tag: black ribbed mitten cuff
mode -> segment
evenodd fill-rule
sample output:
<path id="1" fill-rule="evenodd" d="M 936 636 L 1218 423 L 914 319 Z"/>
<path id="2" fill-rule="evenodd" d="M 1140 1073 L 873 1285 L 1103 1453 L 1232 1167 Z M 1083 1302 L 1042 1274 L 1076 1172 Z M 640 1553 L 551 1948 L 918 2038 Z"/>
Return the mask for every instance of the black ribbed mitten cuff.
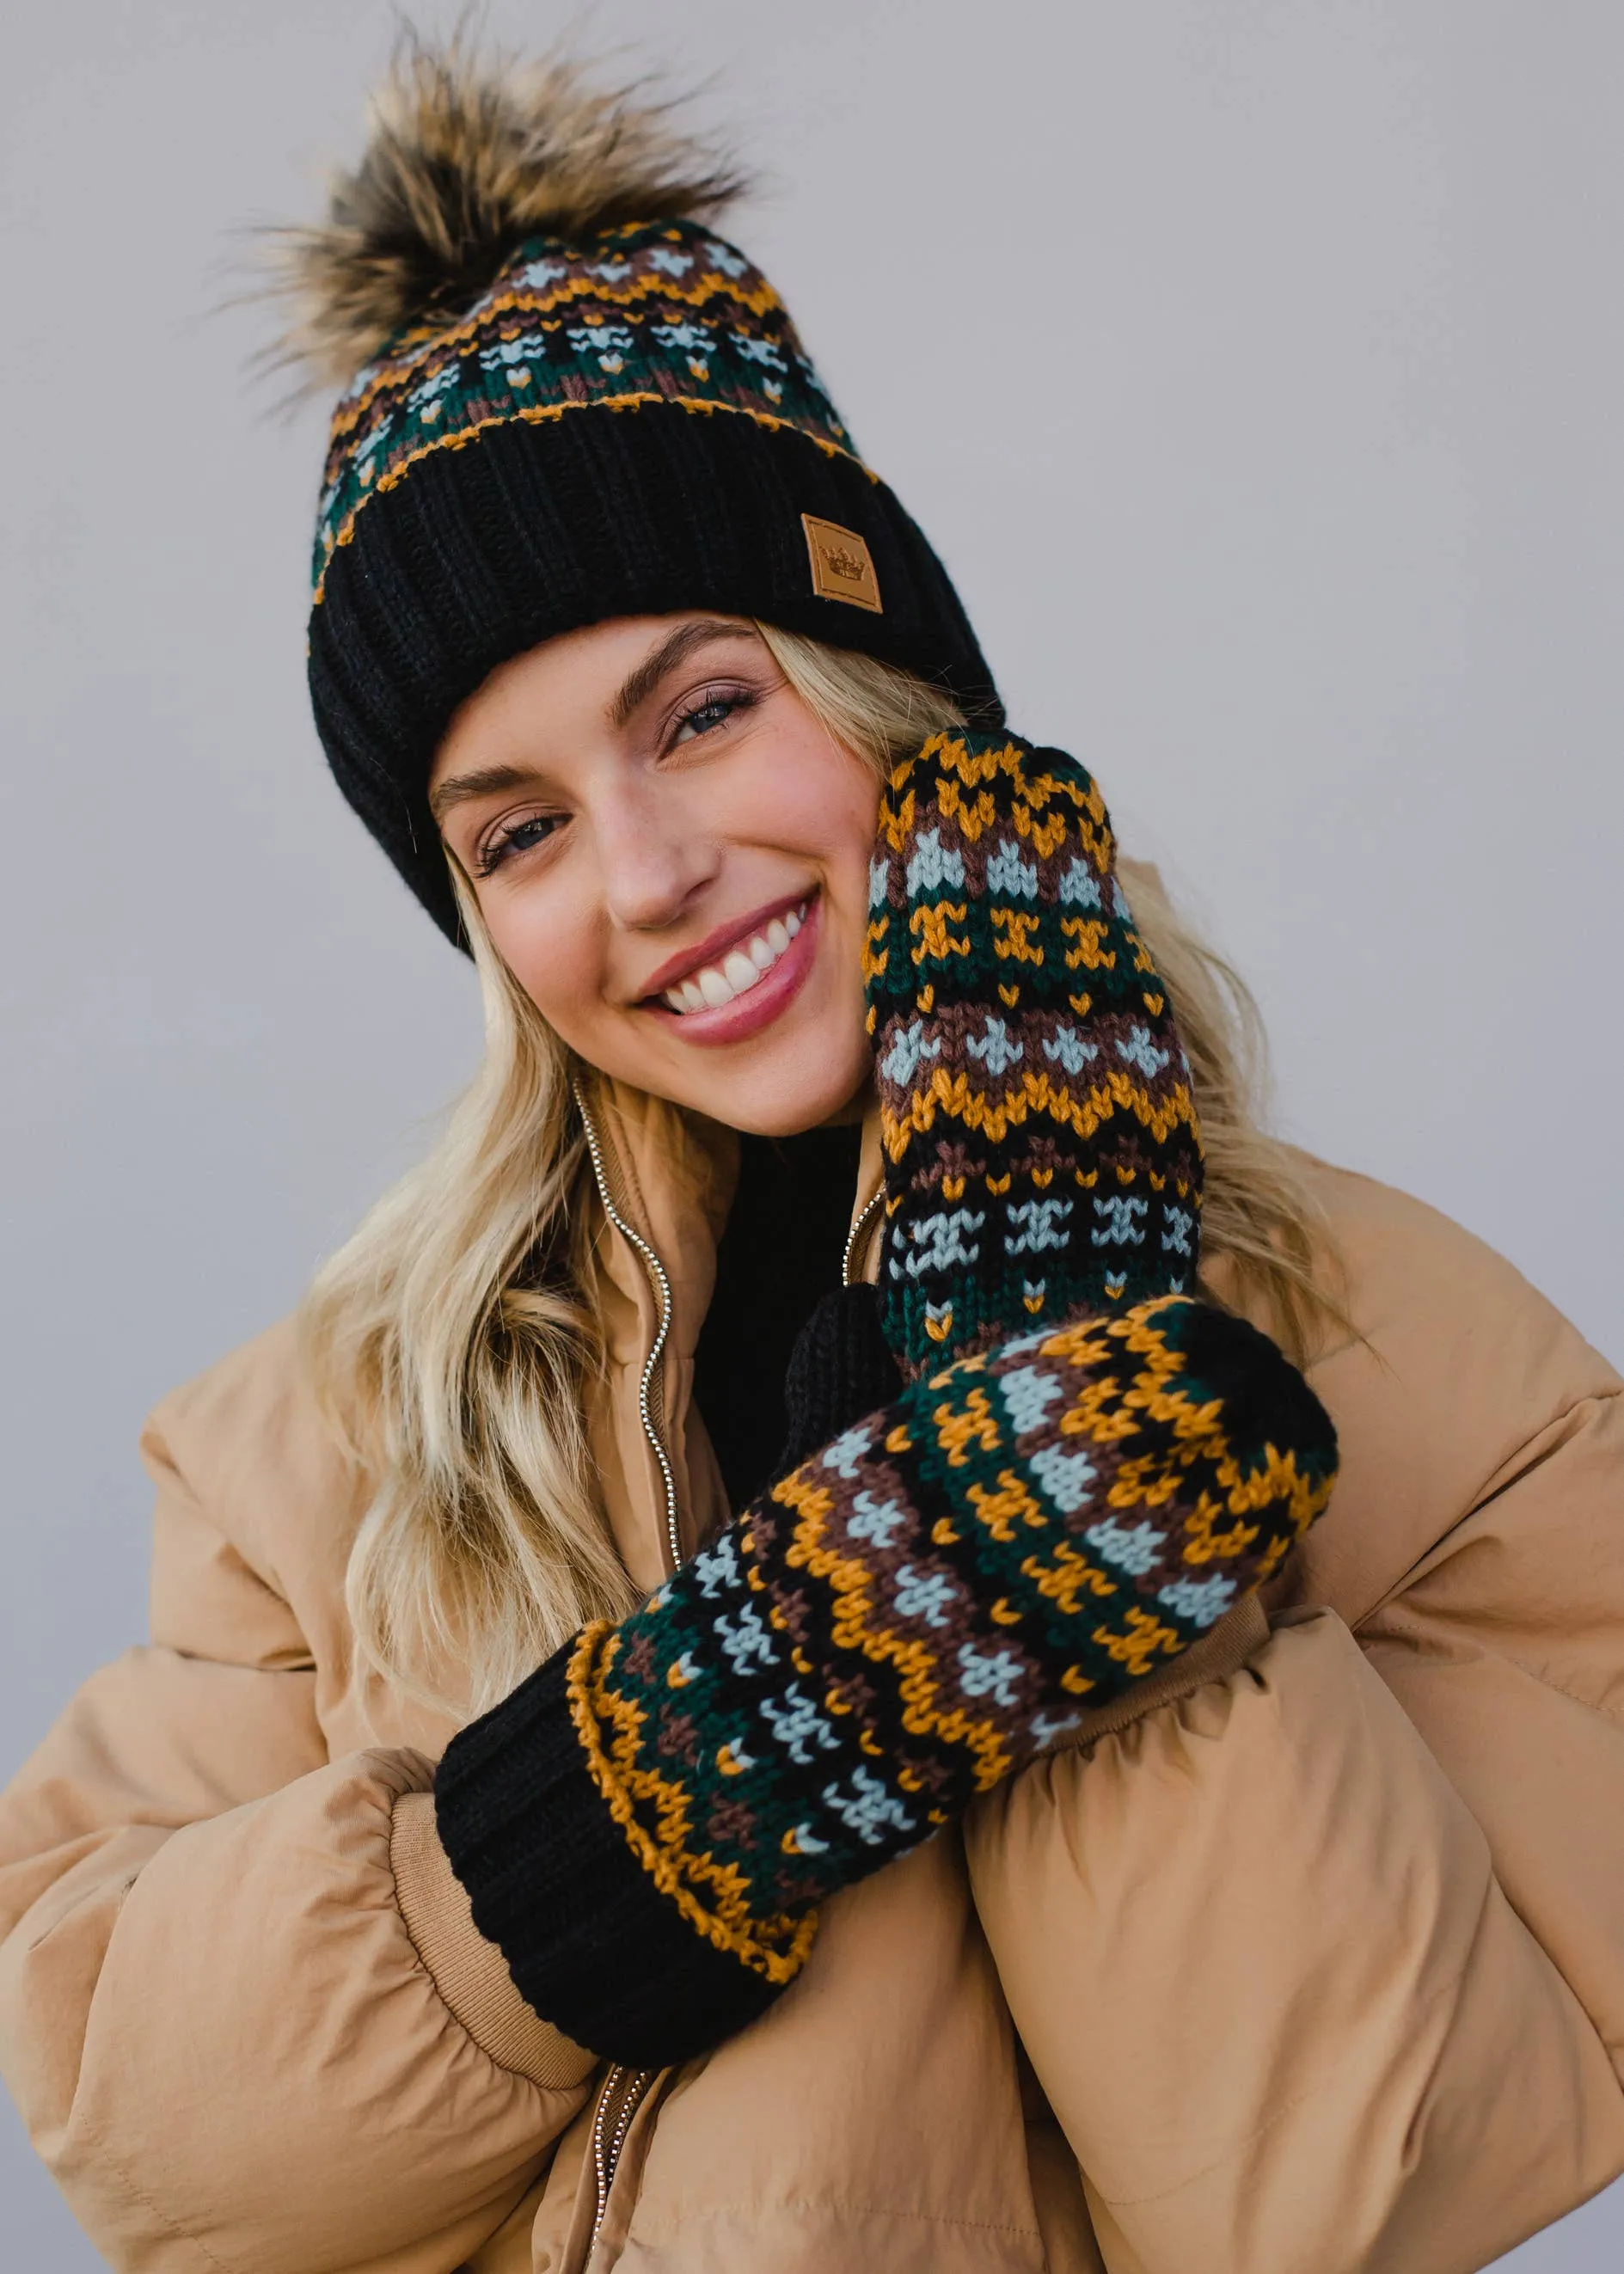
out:
<path id="1" fill-rule="evenodd" d="M 628 2066 L 654 2069 L 689 2057 L 737 2032 L 771 2004 L 775 1988 L 697 1934 L 638 1862 L 586 1766 L 571 1716 L 567 1687 L 572 1640 L 498 1706 L 454 1739 L 440 1765 L 435 1787 L 438 1830 L 454 1870 L 470 1894 L 475 1924 L 506 1956 L 515 1985 L 537 2012 L 576 2043 Z"/>
<path id="2" fill-rule="evenodd" d="M 894 1400 L 904 1386 L 901 1374 L 884 1337 L 877 1290 L 865 1283 L 833 1289 L 817 1303 L 795 1339 L 786 1376 L 786 1442 L 768 1482 L 776 1482 L 861 1419 Z"/>

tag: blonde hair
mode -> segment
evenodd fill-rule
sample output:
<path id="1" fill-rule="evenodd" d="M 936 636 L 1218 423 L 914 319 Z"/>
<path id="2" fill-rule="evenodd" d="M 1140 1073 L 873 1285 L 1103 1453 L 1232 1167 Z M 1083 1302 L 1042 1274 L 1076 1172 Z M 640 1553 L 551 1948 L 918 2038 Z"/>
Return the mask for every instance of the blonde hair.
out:
<path id="1" fill-rule="evenodd" d="M 492 948 L 468 880 L 453 862 L 453 879 L 482 985 L 486 1045 L 480 1069 L 428 1156 L 383 1198 L 314 1281 L 302 1314 L 305 1347 L 325 1408 L 373 1492 L 348 1562 L 347 1603 L 361 1655 L 388 1681 L 432 1704 L 475 1713 L 500 1698 L 588 1617 L 620 1615 L 636 1600 L 594 1497 L 584 1412 L 604 1352 L 585 1288 L 584 1141 L 571 1107 L 569 1057 Z M 1259 1124 L 1262 1030 L 1252 997 L 1236 973 L 1181 922 L 1152 870 L 1129 878 L 1133 915 L 1169 991 L 1190 1059 L 1206 1153 L 1203 1263 L 1226 1262 L 1232 1298 L 1259 1310 L 1287 1350 L 1302 1359 L 1321 1327 L 1343 1316 L 1327 1282 L 1328 1238 L 1293 1155 Z M 761 624 L 757 629 L 786 679 L 835 741 L 883 773 L 928 734 L 965 723 L 946 696 L 894 667 Z"/>

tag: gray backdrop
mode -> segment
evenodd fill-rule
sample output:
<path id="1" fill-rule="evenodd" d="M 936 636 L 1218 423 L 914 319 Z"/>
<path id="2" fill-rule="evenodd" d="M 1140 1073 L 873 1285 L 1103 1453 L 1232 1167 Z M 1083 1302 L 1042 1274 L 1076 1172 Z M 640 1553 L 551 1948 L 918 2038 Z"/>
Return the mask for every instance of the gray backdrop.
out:
<path id="1" fill-rule="evenodd" d="M 1315 1148 L 1423 1193 L 1501 1248 L 1620 1359 L 1617 993 L 1624 956 L 1620 604 L 1624 572 L 1618 126 L 1624 19 L 1614 0 L 617 0 L 584 19 L 590 41 L 652 46 L 691 78 L 717 71 L 709 114 L 738 120 L 771 182 L 739 231 L 781 285 L 862 445 L 929 527 L 958 577 L 1023 732 L 1069 743 L 1101 775 L 1132 850 L 1154 855 L 1255 984 L 1274 1035 L 1282 1121 Z M 306 550 L 322 424 L 314 410 L 279 423 L 244 373 L 262 317 L 214 314 L 234 227 L 313 212 L 323 161 L 350 151 L 393 19 L 382 0 L 12 0 L 0 26 L 4 320 L 0 335 L 0 698 L 7 885 L 0 895 L 4 1331 L 0 1777 L 24 1758 L 75 1682 L 142 1630 L 147 1501 L 132 1442 L 148 1402 L 280 1312 L 468 1073 L 477 1045 L 472 983 L 349 818 L 325 779 L 302 691 Z M 95 2265 L 6 2112 L 0 2119 L 0 2259 L 56 2274 Z M 1624 2195 L 1615 2193 L 1516 2255 L 1522 2274 L 1614 2267 L 1624 2245 Z M 559 17 L 497 1 L 499 27 L 538 38 Z"/>

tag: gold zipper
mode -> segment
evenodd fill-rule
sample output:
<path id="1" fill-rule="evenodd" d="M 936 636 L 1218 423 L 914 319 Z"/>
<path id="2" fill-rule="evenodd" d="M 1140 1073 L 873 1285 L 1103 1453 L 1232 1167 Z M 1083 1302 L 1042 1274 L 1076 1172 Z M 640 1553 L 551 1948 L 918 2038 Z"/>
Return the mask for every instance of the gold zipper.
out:
<path id="1" fill-rule="evenodd" d="M 656 1457 L 663 1480 L 665 1505 L 665 1526 L 670 1570 L 673 1574 L 682 1562 L 676 1483 L 673 1465 L 652 1412 L 652 1386 L 668 1338 L 673 1315 L 673 1298 L 669 1276 L 655 1248 L 629 1223 L 611 1193 L 603 1146 L 588 1109 L 580 1083 L 571 1084 L 582 1121 L 599 1199 L 612 1224 L 643 1259 L 656 1289 L 660 1310 L 658 1328 L 643 1367 L 639 1386 L 638 1405 L 643 1429 Z"/>
<path id="2" fill-rule="evenodd" d="M 616 2063 L 607 2069 L 595 2113 L 592 2129 L 592 2155 L 596 2189 L 595 2212 L 588 2246 L 587 2262 L 590 2266 L 605 2217 L 614 2174 L 625 2139 L 636 2112 L 658 2072 L 649 2070 L 629 2071 Z M 610 2104 L 624 2079 L 624 2084 L 611 2129 Z"/>
<path id="3" fill-rule="evenodd" d="M 857 1254 L 873 1216 L 885 1203 L 883 1183 L 861 1210 L 848 1234 L 842 1262 L 842 1285 L 857 1284 L 852 1276 Z"/>
<path id="4" fill-rule="evenodd" d="M 669 1334 L 673 1309 L 670 1277 L 656 1249 L 631 1224 L 612 1193 L 605 1152 L 578 1081 L 572 1084 L 600 1202 L 611 1224 L 641 1257 L 655 1287 L 659 1306 L 659 1323 L 640 1378 L 638 1401 L 640 1421 L 658 1465 L 665 1493 L 666 1547 L 672 1573 L 683 1562 L 674 1470 L 653 1412 L 653 1387 Z M 629 2126 L 658 2071 L 629 2069 L 613 2063 L 606 2069 L 593 2118 L 591 2146 L 596 2201 L 586 2258 L 589 2265 L 604 2225 L 615 2172 Z"/>

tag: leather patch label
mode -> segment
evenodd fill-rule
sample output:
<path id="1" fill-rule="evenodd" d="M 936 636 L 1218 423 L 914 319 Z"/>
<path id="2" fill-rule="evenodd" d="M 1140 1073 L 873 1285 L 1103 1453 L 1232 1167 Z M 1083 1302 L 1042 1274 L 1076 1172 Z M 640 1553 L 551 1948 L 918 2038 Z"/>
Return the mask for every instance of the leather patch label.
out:
<path id="1" fill-rule="evenodd" d="M 826 520 L 805 514 L 801 516 L 808 546 L 814 591 L 822 598 L 846 602 L 876 613 L 883 612 L 875 567 L 866 541 L 859 535 Z"/>

